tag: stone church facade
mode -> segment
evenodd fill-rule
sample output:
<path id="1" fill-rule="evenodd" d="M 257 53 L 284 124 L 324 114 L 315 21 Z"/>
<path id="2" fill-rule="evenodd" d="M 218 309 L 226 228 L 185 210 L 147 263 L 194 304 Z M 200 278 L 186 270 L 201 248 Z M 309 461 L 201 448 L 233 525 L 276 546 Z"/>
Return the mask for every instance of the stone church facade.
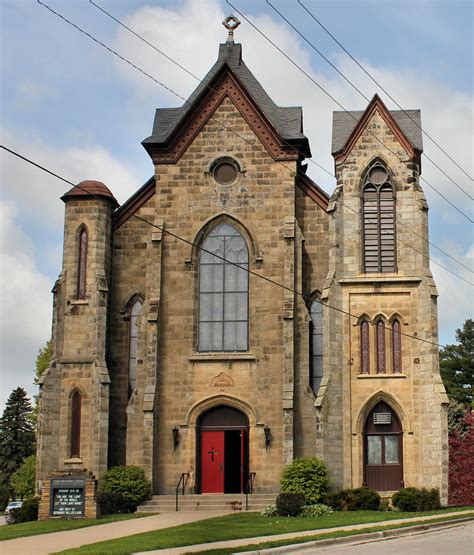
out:
<path id="1" fill-rule="evenodd" d="M 436 288 L 428 265 L 428 206 L 419 182 L 422 145 L 420 111 L 389 111 L 376 95 L 364 112 L 334 112 L 333 147 L 337 185 L 330 197 L 307 176 L 304 160 L 312 155 L 303 130 L 301 108 L 276 106 L 243 62 L 241 46 L 230 39 L 219 47 L 218 60 L 182 108 L 157 109 L 152 135 L 142 142 L 154 165 L 154 175 L 121 207 L 105 184 L 86 180 L 65 194 L 64 265 L 54 288 L 53 360 L 41 381 L 37 475 L 40 485 L 53 471 L 86 469 L 100 479 L 111 465 L 142 466 L 156 494 L 173 492 L 182 473 L 191 473 L 187 486 L 190 492 L 238 493 L 246 489 L 251 476 L 256 492 L 277 492 L 282 468 L 296 457 L 319 456 L 328 464 L 333 489 L 366 485 L 390 492 L 402 486 L 437 487 L 447 499 L 447 400 L 438 370 Z"/>

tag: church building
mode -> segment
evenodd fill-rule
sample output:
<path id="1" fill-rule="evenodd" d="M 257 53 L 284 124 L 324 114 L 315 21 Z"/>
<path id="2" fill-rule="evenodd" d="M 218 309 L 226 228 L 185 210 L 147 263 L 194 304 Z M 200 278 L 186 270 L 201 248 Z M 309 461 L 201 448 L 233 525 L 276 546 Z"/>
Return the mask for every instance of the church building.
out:
<path id="1" fill-rule="evenodd" d="M 153 176 L 121 206 L 113 196 L 113 184 L 85 180 L 64 194 L 65 214 L 63 267 L 53 289 L 53 360 L 41 380 L 37 474 L 39 487 L 53 472 L 86 469 L 99 481 L 110 466 L 134 464 L 144 469 L 155 494 L 173 494 L 182 475 L 187 476 L 186 491 L 193 494 L 246 492 L 277 493 L 282 469 L 296 457 L 319 456 L 328 465 L 332 490 L 366 485 L 384 493 L 406 486 L 440 488 L 442 503 L 447 501 L 447 398 L 439 373 L 437 339 L 437 290 L 429 267 L 427 202 L 420 184 L 422 141 L 420 110 L 390 111 L 376 94 L 365 110 L 333 113 L 332 153 L 337 184 L 330 196 L 305 174 L 311 153 L 300 107 L 278 107 L 243 61 L 241 45 L 233 42 L 234 17 L 225 19 L 230 35 L 220 47 L 217 61 L 181 108 L 157 108 L 151 135 L 142 142 L 153 163 Z"/>

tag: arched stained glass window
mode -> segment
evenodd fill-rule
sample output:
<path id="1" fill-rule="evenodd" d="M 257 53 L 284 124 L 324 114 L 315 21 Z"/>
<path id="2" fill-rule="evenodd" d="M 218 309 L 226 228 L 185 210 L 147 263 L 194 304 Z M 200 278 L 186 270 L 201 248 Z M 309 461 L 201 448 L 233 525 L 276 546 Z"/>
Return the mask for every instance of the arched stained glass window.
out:
<path id="1" fill-rule="evenodd" d="M 363 208 L 363 249 L 364 269 L 365 273 L 379 273 L 396 272 L 395 223 L 395 200 L 394 189 L 388 171 L 380 162 L 376 162 L 368 171 L 364 182 L 362 198 Z"/>
<path id="2" fill-rule="evenodd" d="M 248 351 L 248 250 L 246 242 L 238 230 L 228 223 L 221 223 L 210 231 L 203 242 L 199 258 L 199 316 L 198 347 L 199 351 Z"/>
<path id="3" fill-rule="evenodd" d="M 133 303 L 130 309 L 129 332 L 129 355 L 128 376 L 129 398 L 136 386 L 137 362 L 138 329 L 137 321 L 143 305 L 141 299 L 137 298 Z"/>
<path id="4" fill-rule="evenodd" d="M 376 363 L 377 373 L 386 373 L 385 354 L 385 325 L 383 320 L 378 320 L 376 326 Z"/>
<path id="5" fill-rule="evenodd" d="M 71 401 L 70 446 L 70 454 L 71 458 L 75 458 L 80 457 L 81 426 L 81 410 L 82 400 L 80 392 L 76 390 L 71 397 Z"/>
<path id="6" fill-rule="evenodd" d="M 401 328 L 399 320 L 395 319 L 392 324 L 392 353 L 393 373 L 400 373 L 402 370 L 402 363 L 401 340 Z"/>
<path id="7" fill-rule="evenodd" d="M 87 260 L 88 235 L 86 229 L 82 228 L 79 235 L 79 246 L 78 261 L 77 284 L 77 299 L 81 300 L 85 299 L 86 293 L 86 282 Z"/>
<path id="8" fill-rule="evenodd" d="M 323 375 L 323 306 L 321 302 L 315 299 L 310 306 L 311 325 L 310 330 L 310 385 L 314 393 L 317 394 Z"/>
<path id="9" fill-rule="evenodd" d="M 360 323 L 360 341 L 361 363 L 361 373 L 368 374 L 370 371 L 370 351 L 369 328 L 369 323 L 365 320 Z"/>

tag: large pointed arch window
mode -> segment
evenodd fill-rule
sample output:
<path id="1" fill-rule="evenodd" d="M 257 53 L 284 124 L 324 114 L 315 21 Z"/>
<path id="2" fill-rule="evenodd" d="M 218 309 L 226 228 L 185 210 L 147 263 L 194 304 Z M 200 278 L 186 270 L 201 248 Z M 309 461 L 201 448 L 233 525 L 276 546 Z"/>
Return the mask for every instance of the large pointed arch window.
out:
<path id="1" fill-rule="evenodd" d="M 199 316 L 198 351 L 248 351 L 248 248 L 245 240 L 238 230 L 228 223 L 221 223 L 212 229 L 206 236 L 202 244 L 199 259 Z"/>
<path id="2" fill-rule="evenodd" d="M 363 250 L 364 272 L 369 273 L 381 273 L 396 272 L 395 217 L 395 198 L 393 185 L 387 169 L 379 162 L 375 162 L 367 173 L 364 181 L 362 197 L 363 209 Z"/>
<path id="3" fill-rule="evenodd" d="M 140 298 L 136 298 L 130 308 L 129 321 L 129 353 L 128 376 L 128 392 L 130 397 L 136 385 L 137 365 L 138 330 L 138 318 L 143 306 L 142 300 Z"/>
<path id="4" fill-rule="evenodd" d="M 310 385 L 314 393 L 317 394 L 323 375 L 323 306 L 320 300 L 314 299 L 310 305 L 310 315 L 311 319 L 310 332 Z"/>

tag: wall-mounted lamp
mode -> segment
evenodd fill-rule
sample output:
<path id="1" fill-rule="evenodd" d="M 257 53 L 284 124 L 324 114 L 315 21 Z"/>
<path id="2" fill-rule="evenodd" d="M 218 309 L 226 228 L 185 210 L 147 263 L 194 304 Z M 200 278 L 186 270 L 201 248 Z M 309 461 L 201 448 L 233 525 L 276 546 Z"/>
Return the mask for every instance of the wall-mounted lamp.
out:
<path id="1" fill-rule="evenodd" d="M 179 430 L 177 426 L 176 426 L 172 429 L 173 441 L 173 445 L 175 451 L 179 445 L 180 441 L 180 437 Z"/>
<path id="2" fill-rule="evenodd" d="M 266 447 L 267 451 L 271 444 L 271 430 L 269 426 L 265 426 L 264 428 L 265 442 L 265 449 Z"/>

